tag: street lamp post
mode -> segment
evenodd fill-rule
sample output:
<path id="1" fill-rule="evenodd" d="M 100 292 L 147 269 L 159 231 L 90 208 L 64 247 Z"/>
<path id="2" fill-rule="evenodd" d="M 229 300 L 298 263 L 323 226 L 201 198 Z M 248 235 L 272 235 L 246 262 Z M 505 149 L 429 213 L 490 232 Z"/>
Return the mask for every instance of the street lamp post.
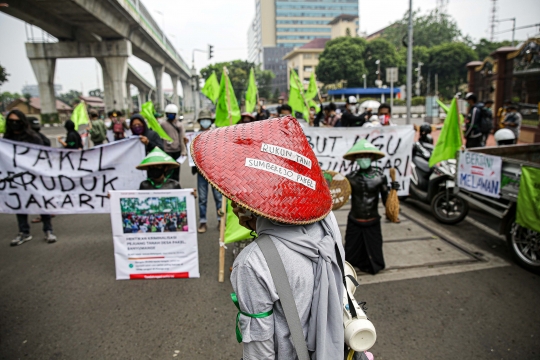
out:
<path id="1" fill-rule="evenodd" d="M 420 96 L 420 83 L 422 79 L 421 72 L 421 68 L 424 64 L 422 62 L 418 62 L 418 67 L 415 69 L 418 73 L 416 87 L 416 95 L 419 96 Z"/>
<path id="2" fill-rule="evenodd" d="M 365 90 L 366 87 L 366 74 L 364 74 L 362 75 L 363 81 L 363 86 Z"/>
<path id="3" fill-rule="evenodd" d="M 513 18 L 503 19 L 499 20 L 495 20 L 495 22 L 513 21 L 512 34 L 512 47 L 513 47 L 515 43 L 515 39 L 516 19 L 515 17 Z"/>
<path id="4" fill-rule="evenodd" d="M 377 64 L 377 77 L 378 75 L 377 79 L 380 80 L 380 60 L 378 60 L 380 59 L 376 60 L 375 64 Z"/>
<path id="5" fill-rule="evenodd" d="M 411 108 L 412 86 L 412 59 L 413 37 L 413 32 L 412 11 L 413 7 L 412 6 L 412 0 L 409 0 L 409 8 L 408 31 L 407 56 L 407 90 L 406 88 L 407 94 L 406 100 L 407 108 L 407 115 L 406 124 L 410 124 L 411 120 Z"/>

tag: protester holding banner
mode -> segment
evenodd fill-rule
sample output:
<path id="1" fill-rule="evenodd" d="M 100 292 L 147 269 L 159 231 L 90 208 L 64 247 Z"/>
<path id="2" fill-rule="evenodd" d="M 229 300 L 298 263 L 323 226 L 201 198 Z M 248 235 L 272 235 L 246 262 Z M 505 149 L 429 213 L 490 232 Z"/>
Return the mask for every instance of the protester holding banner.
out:
<path id="1" fill-rule="evenodd" d="M 36 133 L 41 139 L 43 143 L 43 145 L 47 146 L 51 146 L 51 143 L 49 138 L 40 132 L 41 128 L 39 119 L 35 117 L 26 117 L 29 122 L 32 130 L 36 132 Z"/>
<path id="2" fill-rule="evenodd" d="M 383 103 L 379 105 L 378 112 L 378 116 L 380 123 L 381 126 L 395 126 L 395 125 L 391 120 L 391 108 L 389 104 Z"/>
<path id="3" fill-rule="evenodd" d="M 236 293 L 231 296 L 238 309 L 236 334 L 238 342 L 242 342 L 244 359 L 295 359 L 297 354 L 290 337 L 291 332 L 271 273 L 258 241 L 272 242 L 276 248 L 291 286 L 293 300 L 297 307 L 301 327 L 306 337 L 307 347 L 316 359 L 342 359 L 344 350 L 343 303 L 343 283 L 341 270 L 343 255 L 340 232 L 335 217 L 331 212 L 332 197 L 317 160 L 297 120 L 289 116 L 281 118 L 222 128 L 202 133 L 192 141 L 193 159 L 201 174 L 228 198 L 232 200 L 242 225 L 257 232 L 260 239 L 245 247 L 234 263 L 230 281 Z M 223 156 L 218 158 L 214 155 L 219 151 Z"/>
<path id="4" fill-rule="evenodd" d="M 199 173 L 196 166 L 192 166 L 192 173 L 197 175 L 197 186 L 199 210 L 199 220 L 198 233 L 204 233 L 207 231 L 207 211 L 208 191 L 209 183 L 207 179 Z M 200 110 L 197 121 L 199 122 L 202 132 L 210 130 L 211 126 L 214 121 L 211 111 L 207 110 Z M 221 218 L 219 214 L 222 204 L 222 195 L 214 186 L 210 186 L 213 193 L 215 203 L 218 222 L 218 230 L 219 228 Z"/>
<path id="5" fill-rule="evenodd" d="M 13 140 L 12 141 L 42 145 L 43 143 L 39 136 L 32 130 L 26 117 L 18 108 L 8 112 L 6 124 L 6 132 L 3 139 Z M 16 214 L 18 224 L 19 232 L 15 239 L 11 240 L 11 246 L 16 246 L 21 245 L 25 242 L 29 241 L 33 238 L 30 234 L 30 228 L 27 214 Z M 49 243 L 53 243 L 57 241 L 57 239 L 53 232 L 50 215 L 41 215 L 41 219 L 43 223 L 43 230 L 45 234 L 45 240 Z"/>
<path id="6" fill-rule="evenodd" d="M 355 96 L 349 96 L 347 100 L 346 109 L 342 116 L 341 115 L 342 126 L 347 127 L 359 127 L 363 125 L 366 120 L 362 115 L 357 116 L 355 115 L 356 111 L 357 100 Z"/>
<path id="7" fill-rule="evenodd" d="M 67 131 L 67 134 L 65 140 L 60 136 L 57 139 L 62 146 L 67 149 L 72 149 L 81 150 L 83 147 L 82 139 L 79 133 L 75 129 L 75 123 L 71 120 L 66 120 L 64 126 Z"/>
<path id="8" fill-rule="evenodd" d="M 357 163 L 360 169 L 346 176 L 352 187 L 352 202 L 347 224 L 345 240 L 345 260 L 362 271 L 375 275 L 385 267 L 382 245 L 383 245 L 382 232 L 378 210 L 379 194 L 385 206 L 388 195 L 388 182 L 386 177 L 380 169 L 371 167 L 372 162 L 386 156 L 372 144 L 366 140 L 362 139 L 355 144 L 343 157 L 346 159 Z M 393 183 L 393 188 L 397 189 L 399 184 Z"/>
<path id="9" fill-rule="evenodd" d="M 181 189 L 179 182 L 176 180 L 171 178 L 172 176 L 173 170 L 178 168 L 179 164 L 170 156 L 158 147 L 155 147 L 143 160 L 136 168 L 139 170 L 146 170 L 148 178 L 140 183 L 139 190 L 162 190 Z"/>
<path id="10" fill-rule="evenodd" d="M 149 128 L 144 118 L 141 114 L 136 114 L 130 117 L 130 128 L 133 135 L 139 136 L 141 142 L 145 145 L 146 153 L 147 154 L 155 148 L 157 147 L 163 150 L 163 141 L 156 132 Z"/>

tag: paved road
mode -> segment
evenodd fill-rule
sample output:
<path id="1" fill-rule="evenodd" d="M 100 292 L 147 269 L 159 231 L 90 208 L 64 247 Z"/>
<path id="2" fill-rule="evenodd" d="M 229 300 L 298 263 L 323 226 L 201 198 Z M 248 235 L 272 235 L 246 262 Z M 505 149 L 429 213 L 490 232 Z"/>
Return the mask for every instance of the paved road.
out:
<path id="1" fill-rule="evenodd" d="M 39 226 L 33 225 L 34 240 L 17 248 L 9 248 L 9 242 L 16 231 L 15 215 L 0 215 L 0 313 L 0 359 L 241 359 L 241 346 L 235 341 L 234 326 L 236 311 L 229 297 L 231 286 L 228 279 L 223 283 L 217 283 L 218 236 L 216 219 L 210 217 L 209 232 L 199 237 L 200 266 L 201 278 L 186 280 L 117 281 L 114 277 L 114 262 L 109 215 L 73 215 L 56 217 L 53 222 L 60 242 L 50 245 L 42 241 Z M 388 241 L 391 236 L 405 236 L 407 241 L 386 243 L 385 251 L 389 245 L 387 262 L 395 268 L 377 276 L 362 275 L 362 284 L 356 297 L 368 302 L 368 314 L 377 328 L 378 342 L 372 350 L 378 360 L 413 359 L 538 359 L 540 355 L 540 313 L 537 308 L 540 298 L 540 278 L 512 264 L 502 241 L 467 222 L 454 226 L 442 226 L 433 222 L 429 210 L 420 204 L 412 202 L 403 205 L 404 223 L 395 228 L 384 224 Z M 421 231 L 436 232 L 441 239 L 452 239 L 480 253 L 485 259 L 474 264 L 466 263 L 444 263 L 429 265 L 430 258 L 424 258 L 412 269 L 405 266 L 409 259 L 402 253 L 408 249 L 406 231 L 417 232 L 415 220 L 423 224 Z M 182 182 L 185 187 L 195 186 L 195 179 L 185 165 L 182 169 Z M 479 265 L 485 270 L 470 271 L 466 266 Z M 416 240 L 417 245 L 434 243 L 426 239 L 425 243 Z M 230 248 L 226 268 L 231 265 Z M 419 253 L 427 249 L 421 246 Z M 429 238 L 419 233 L 420 238 Z"/>

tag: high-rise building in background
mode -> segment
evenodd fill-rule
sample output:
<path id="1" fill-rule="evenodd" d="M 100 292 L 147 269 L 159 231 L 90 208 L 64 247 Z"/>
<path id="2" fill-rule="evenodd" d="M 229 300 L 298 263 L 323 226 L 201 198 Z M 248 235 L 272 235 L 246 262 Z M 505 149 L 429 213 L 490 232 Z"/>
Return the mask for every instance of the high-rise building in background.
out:
<path id="1" fill-rule="evenodd" d="M 248 60 L 262 65 L 265 70 L 272 70 L 276 76 L 273 82 L 273 87 L 283 92 L 287 91 L 287 62 L 282 58 L 296 47 L 301 47 L 314 39 L 330 39 L 332 35 L 332 26 L 330 22 L 335 18 L 341 15 L 352 15 L 357 17 L 359 13 L 358 0 L 256 0 L 256 13 L 248 32 Z M 355 22 L 356 28 L 352 36 L 356 36 L 358 31 L 358 18 Z"/>

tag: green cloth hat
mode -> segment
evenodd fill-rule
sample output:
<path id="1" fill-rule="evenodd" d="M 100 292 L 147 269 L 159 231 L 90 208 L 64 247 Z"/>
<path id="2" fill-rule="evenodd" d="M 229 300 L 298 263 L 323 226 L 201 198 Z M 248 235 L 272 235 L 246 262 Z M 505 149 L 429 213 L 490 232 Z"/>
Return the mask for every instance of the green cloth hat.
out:
<path id="1" fill-rule="evenodd" d="M 378 160 L 386 156 L 386 155 L 375 146 L 365 139 L 360 139 L 350 150 L 349 148 L 348 152 L 342 157 L 347 160 L 353 161 L 357 155 L 372 155 L 374 158 L 374 160 Z"/>
<path id="2" fill-rule="evenodd" d="M 199 112 L 199 114 L 197 120 L 198 121 L 205 119 L 214 120 L 212 116 L 212 112 L 209 110 L 204 109 Z"/>
<path id="3" fill-rule="evenodd" d="M 140 170 L 145 170 L 147 167 L 155 165 L 170 165 L 174 167 L 179 167 L 179 164 L 170 156 L 158 147 L 155 147 L 143 160 L 136 168 Z"/>

